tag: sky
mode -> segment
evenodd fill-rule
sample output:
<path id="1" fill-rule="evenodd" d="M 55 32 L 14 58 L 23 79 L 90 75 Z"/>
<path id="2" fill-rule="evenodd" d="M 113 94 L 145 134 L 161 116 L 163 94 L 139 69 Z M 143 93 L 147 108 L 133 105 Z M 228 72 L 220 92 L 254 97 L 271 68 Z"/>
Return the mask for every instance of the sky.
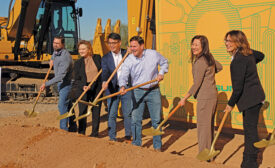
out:
<path id="1" fill-rule="evenodd" d="M 122 24 L 127 24 L 127 0 L 77 0 L 76 7 L 82 8 L 83 10 L 83 15 L 80 19 L 81 40 L 82 39 L 89 40 L 93 39 L 95 29 L 97 22 L 97 18 L 101 18 L 102 20 L 102 24 L 103 32 L 108 18 L 110 18 L 112 24 L 115 24 L 118 19 L 120 19 Z M 7 17 L 8 15 L 8 9 L 10 1 L 11 0 L 0 0 L 1 3 L 0 8 L 0 16 L 3 17 L 3 16 Z"/>

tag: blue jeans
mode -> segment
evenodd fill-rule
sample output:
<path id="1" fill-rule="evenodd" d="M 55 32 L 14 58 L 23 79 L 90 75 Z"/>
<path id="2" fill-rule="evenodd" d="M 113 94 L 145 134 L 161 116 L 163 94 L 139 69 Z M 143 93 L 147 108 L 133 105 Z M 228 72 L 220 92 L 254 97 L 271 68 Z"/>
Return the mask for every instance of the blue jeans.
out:
<path id="1" fill-rule="evenodd" d="M 159 88 L 154 89 L 149 91 L 147 91 L 140 89 L 135 89 L 134 92 L 133 108 L 132 115 L 132 120 L 131 124 L 132 132 L 133 139 L 132 144 L 137 146 L 141 146 L 142 142 L 141 136 L 142 126 L 142 122 L 145 104 L 146 103 L 148 108 L 151 120 L 152 126 L 153 128 L 157 128 L 160 122 L 161 118 L 161 97 Z M 162 144 L 161 140 L 161 136 L 160 135 L 158 136 L 154 136 L 153 139 L 153 147 L 156 149 L 161 149 Z"/>
<path id="2" fill-rule="evenodd" d="M 108 132 L 110 140 L 116 140 L 116 120 L 118 112 L 118 107 L 120 100 L 121 102 L 122 109 L 124 120 L 125 136 L 131 136 L 131 120 L 132 102 L 132 97 L 131 99 L 132 92 L 130 91 L 125 94 L 126 95 L 121 96 L 117 96 L 107 99 L 108 107 L 108 113 L 109 111 L 108 120 Z"/>
<path id="3" fill-rule="evenodd" d="M 71 84 L 65 84 L 61 82 L 60 81 L 57 85 L 59 94 L 59 98 L 58 107 L 60 115 L 61 115 L 69 111 L 70 110 L 69 107 L 70 103 L 69 94 L 71 90 Z M 60 128 L 64 130 L 68 131 L 68 123 L 69 119 L 67 118 L 60 120 Z"/>

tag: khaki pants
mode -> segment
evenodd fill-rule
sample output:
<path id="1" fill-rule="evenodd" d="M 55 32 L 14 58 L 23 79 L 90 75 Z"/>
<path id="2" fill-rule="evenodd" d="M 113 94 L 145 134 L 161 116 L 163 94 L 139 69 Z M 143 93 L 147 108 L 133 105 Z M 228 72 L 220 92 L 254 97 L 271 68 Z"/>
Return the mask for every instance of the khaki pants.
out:
<path id="1" fill-rule="evenodd" d="M 218 98 L 213 98 L 215 99 L 198 99 L 197 106 L 197 120 L 198 138 L 199 152 L 200 152 L 206 148 L 210 149 L 213 136 L 214 126 L 213 116 L 216 109 L 217 99 Z"/>

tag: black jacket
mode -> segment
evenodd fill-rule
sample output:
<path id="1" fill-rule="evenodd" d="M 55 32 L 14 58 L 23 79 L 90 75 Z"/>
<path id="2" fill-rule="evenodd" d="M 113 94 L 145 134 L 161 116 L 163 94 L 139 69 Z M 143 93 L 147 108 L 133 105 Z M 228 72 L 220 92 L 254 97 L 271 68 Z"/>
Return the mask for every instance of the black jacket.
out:
<path id="1" fill-rule="evenodd" d="M 102 61 L 102 81 L 107 81 L 115 69 L 116 69 L 113 57 L 111 52 L 108 52 L 107 54 L 103 56 Z M 114 93 L 119 91 L 118 81 L 117 74 L 118 73 L 116 73 L 108 85 L 108 89 L 106 91 L 107 95 L 108 94 Z M 126 53 L 126 51 L 125 49 L 121 49 L 122 58 L 123 57 L 124 57 Z M 129 86 L 131 83 L 131 79 L 129 75 L 128 84 Z"/>
<path id="2" fill-rule="evenodd" d="M 73 100 L 77 99 L 80 96 L 83 91 L 83 86 L 87 86 L 87 79 L 85 69 L 85 64 L 83 56 L 82 58 L 78 59 L 74 64 L 73 78 L 73 82 L 71 96 Z M 102 86 L 101 77 L 100 75 L 95 82 L 92 85 L 90 89 L 92 90 L 97 89 L 95 90 L 100 90 Z M 93 60 L 99 72 L 101 68 L 101 56 L 99 55 L 93 55 Z"/>
<path id="3" fill-rule="evenodd" d="M 253 54 L 252 54 L 248 56 L 244 56 L 241 52 L 237 52 L 234 57 L 234 58 L 231 63 L 230 67 L 232 86 L 233 92 L 228 103 L 228 104 L 233 107 L 236 103 L 239 110 L 239 111 L 243 111 L 251 107 L 260 103 L 265 100 L 265 94 L 263 89 L 258 75 L 257 68 L 256 64 L 263 60 L 264 58 L 264 54 L 258 51 L 253 50 Z"/>

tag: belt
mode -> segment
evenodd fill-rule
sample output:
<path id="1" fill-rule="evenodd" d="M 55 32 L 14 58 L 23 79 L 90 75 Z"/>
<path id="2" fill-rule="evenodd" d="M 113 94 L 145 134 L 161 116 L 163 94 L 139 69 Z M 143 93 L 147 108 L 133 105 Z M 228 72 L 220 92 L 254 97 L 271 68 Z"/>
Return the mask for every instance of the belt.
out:
<path id="1" fill-rule="evenodd" d="M 149 91 L 159 88 L 159 84 L 154 85 L 153 87 L 147 88 L 138 88 L 146 91 Z"/>

